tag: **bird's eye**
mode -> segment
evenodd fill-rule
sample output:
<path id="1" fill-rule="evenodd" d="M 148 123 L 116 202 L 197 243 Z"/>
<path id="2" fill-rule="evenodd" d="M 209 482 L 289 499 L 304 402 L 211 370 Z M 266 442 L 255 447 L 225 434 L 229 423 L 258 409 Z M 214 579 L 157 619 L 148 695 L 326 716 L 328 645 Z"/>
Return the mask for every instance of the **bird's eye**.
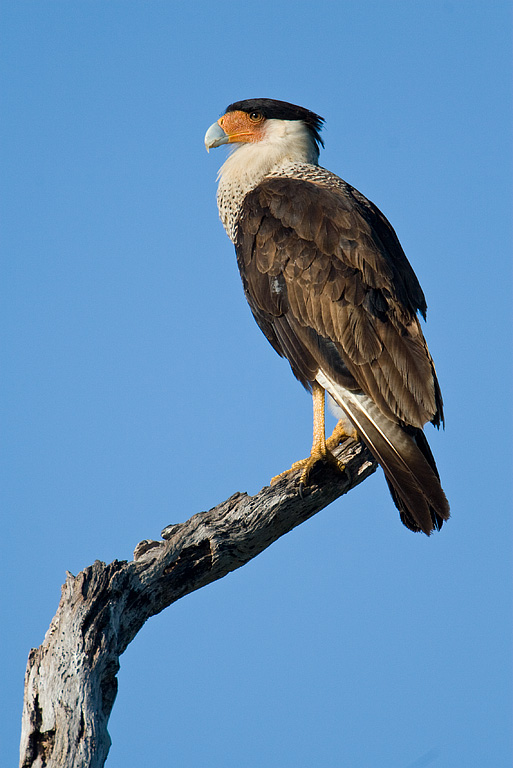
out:
<path id="1" fill-rule="evenodd" d="M 252 122 L 258 122 L 262 120 L 263 118 L 262 114 L 258 112 L 254 111 L 254 112 L 249 113 L 249 117 Z"/>

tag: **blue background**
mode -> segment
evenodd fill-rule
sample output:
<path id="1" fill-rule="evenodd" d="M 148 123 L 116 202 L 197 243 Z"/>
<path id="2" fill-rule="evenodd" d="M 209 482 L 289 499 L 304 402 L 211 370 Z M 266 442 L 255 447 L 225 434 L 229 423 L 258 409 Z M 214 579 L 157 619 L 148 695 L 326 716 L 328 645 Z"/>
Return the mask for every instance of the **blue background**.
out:
<path id="1" fill-rule="evenodd" d="M 443 389 L 448 427 L 428 434 L 452 508 L 452 520 L 430 540 L 401 526 L 381 473 L 285 537 L 247 566 L 171 607 L 144 627 L 122 658 L 118 694 L 109 726 L 113 742 L 107 766 L 332 766 L 409 768 L 504 767 L 511 765 L 511 152 L 511 8 L 506 0 L 347 0 L 308 2 L 56 2 L 2 2 L 2 371 L 2 708 L 0 717 L 2 764 L 16 765 L 26 658 L 31 647 L 40 645 L 57 607 L 66 569 L 75 574 L 95 560 L 131 559 L 135 544 L 239 491 L 257 492 L 274 475 L 308 452 L 311 439 L 311 401 L 260 333 L 245 303 L 231 245 L 222 230 L 215 203 L 215 175 L 226 149 L 204 153 L 204 131 L 232 101 L 261 95 L 299 103 L 327 118 L 321 162 L 369 196 L 391 220 L 425 290 L 429 306 L 427 336 Z"/>

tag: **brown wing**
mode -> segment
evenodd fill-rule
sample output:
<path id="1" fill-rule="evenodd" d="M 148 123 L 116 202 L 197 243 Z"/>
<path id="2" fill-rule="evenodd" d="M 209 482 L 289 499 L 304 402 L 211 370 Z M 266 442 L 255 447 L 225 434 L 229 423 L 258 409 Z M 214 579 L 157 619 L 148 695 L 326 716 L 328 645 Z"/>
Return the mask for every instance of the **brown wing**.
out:
<path id="1" fill-rule="evenodd" d="M 343 386 L 369 395 L 386 417 L 398 423 L 421 427 L 429 420 L 438 425 L 443 418 L 441 397 L 433 364 L 417 318 L 417 310 L 425 315 L 426 305 L 421 288 L 391 226 L 379 210 L 349 185 L 339 189 L 295 179 L 271 178 L 264 181 L 246 196 L 239 219 L 236 246 L 238 262 L 247 298 L 257 322 L 277 352 L 288 359 L 297 378 L 308 388 L 319 369 Z"/>

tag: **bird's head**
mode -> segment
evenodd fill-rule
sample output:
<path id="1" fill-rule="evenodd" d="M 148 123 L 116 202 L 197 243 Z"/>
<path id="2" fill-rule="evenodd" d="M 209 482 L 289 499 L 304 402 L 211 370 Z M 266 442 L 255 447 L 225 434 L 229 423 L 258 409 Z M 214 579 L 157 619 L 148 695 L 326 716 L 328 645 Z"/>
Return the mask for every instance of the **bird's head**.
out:
<path id="1" fill-rule="evenodd" d="M 308 162 L 318 162 L 319 148 L 323 144 L 320 134 L 324 118 L 302 107 L 278 100 L 259 98 L 235 102 L 228 107 L 222 117 L 209 128 L 205 136 L 205 144 L 207 151 L 223 144 L 245 145 L 250 144 L 268 148 L 275 152 L 279 151 L 283 156 L 290 155 L 292 159 L 302 159 Z"/>

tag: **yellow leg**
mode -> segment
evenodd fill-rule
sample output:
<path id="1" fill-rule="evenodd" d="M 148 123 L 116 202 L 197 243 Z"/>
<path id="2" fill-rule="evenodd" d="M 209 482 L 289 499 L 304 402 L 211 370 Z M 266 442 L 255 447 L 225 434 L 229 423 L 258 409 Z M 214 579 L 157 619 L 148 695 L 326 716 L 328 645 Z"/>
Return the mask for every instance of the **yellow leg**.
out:
<path id="1" fill-rule="evenodd" d="M 333 438 L 337 429 L 338 424 L 329 440 L 330 446 L 328 447 L 325 435 L 325 390 L 315 381 L 312 387 L 313 413 L 313 440 L 311 452 L 309 457 L 296 462 L 287 470 L 272 478 L 271 483 L 276 482 L 290 473 L 299 469 L 303 469 L 302 470 L 299 482 L 301 486 L 307 485 L 309 476 L 316 463 L 320 461 L 326 461 L 335 465 L 340 471 L 344 471 L 344 465 L 335 458 L 330 449 L 337 446 L 341 438 L 336 442 L 333 443 Z"/>

